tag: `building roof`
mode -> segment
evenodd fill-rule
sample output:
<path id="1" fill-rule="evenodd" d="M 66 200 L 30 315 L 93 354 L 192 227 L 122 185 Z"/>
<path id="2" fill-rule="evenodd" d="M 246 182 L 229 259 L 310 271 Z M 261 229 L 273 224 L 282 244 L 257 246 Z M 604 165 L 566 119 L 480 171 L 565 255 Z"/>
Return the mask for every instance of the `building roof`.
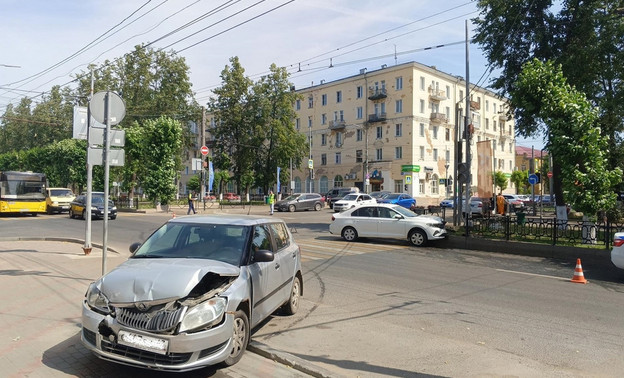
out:
<path id="1" fill-rule="evenodd" d="M 532 157 L 532 153 L 535 158 L 539 158 L 541 156 L 547 156 L 549 151 L 545 150 L 535 149 L 530 147 L 516 146 L 515 149 L 516 155 L 525 155 L 528 157 Z"/>

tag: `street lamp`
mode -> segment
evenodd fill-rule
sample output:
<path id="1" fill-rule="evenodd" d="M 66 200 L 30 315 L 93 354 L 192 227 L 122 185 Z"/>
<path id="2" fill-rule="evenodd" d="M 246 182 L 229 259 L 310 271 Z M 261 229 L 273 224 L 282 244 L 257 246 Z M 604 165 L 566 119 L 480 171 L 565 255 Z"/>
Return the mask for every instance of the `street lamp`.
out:
<path id="1" fill-rule="evenodd" d="M 446 196 L 448 199 L 449 195 L 449 182 L 448 169 L 450 165 L 449 166 L 448 160 L 445 165 L 446 172 L 445 175 L 445 190 Z"/>

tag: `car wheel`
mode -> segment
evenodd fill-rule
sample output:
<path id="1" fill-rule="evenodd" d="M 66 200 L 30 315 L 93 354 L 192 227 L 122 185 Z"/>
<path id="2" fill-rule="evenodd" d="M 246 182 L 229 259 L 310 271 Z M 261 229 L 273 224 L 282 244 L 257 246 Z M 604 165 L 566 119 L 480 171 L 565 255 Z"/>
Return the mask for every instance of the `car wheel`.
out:
<path id="1" fill-rule="evenodd" d="M 81 215 L 81 219 L 84 220 L 86 220 L 86 210 L 83 210 Z"/>
<path id="2" fill-rule="evenodd" d="M 301 285 L 299 277 L 295 276 L 293 280 L 290 296 L 288 301 L 282 306 L 283 312 L 287 315 L 294 315 L 297 311 L 299 307 L 300 296 L 301 294 Z"/>
<path id="3" fill-rule="evenodd" d="M 248 317 L 245 312 L 241 310 L 237 310 L 235 313 L 233 329 L 231 350 L 229 355 L 223 364 L 227 366 L 231 366 L 237 363 L 241 359 L 244 352 L 246 350 L 250 334 Z"/>
<path id="4" fill-rule="evenodd" d="M 115 220 L 117 216 L 112 216 L 111 215 L 110 220 Z"/>
<path id="5" fill-rule="evenodd" d="M 342 232 L 342 236 L 345 240 L 350 242 L 356 240 L 358 236 L 357 233 L 357 231 L 352 227 L 345 227 Z"/>
<path id="6" fill-rule="evenodd" d="M 410 243 L 414 246 L 421 247 L 419 246 L 424 246 L 427 242 L 427 237 L 425 232 L 419 229 L 414 229 L 416 230 L 411 231 L 408 238 Z"/>
<path id="7" fill-rule="evenodd" d="M 289 211 L 291 212 L 295 212 L 296 208 L 295 205 L 289 205 Z"/>
<path id="8" fill-rule="evenodd" d="M 53 213 L 53 211 L 51 207 L 49 206 L 48 207 L 47 205 L 46 212 L 48 215 L 52 215 Z"/>
<path id="9" fill-rule="evenodd" d="M 321 204 L 320 203 L 316 203 L 314 206 L 314 210 L 316 211 L 320 211 L 322 208 Z"/>

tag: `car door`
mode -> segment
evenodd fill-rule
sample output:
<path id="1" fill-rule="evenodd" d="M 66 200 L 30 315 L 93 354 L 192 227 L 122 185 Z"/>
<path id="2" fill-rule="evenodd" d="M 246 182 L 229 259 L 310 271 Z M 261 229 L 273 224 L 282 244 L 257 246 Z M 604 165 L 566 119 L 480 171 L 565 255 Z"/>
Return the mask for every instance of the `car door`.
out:
<path id="1" fill-rule="evenodd" d="M 303 195 L 300 199 L 301 207 L 301 209 L 308 210 L 313 208 L 314 202 L 314 196 L 309 194 L 305 194 L 307 195 Z"/>
<path id="2" fill-rule="evenodd" d="M 271 223 L 269 226 L 273 235 L 276 247 L 275 258 L 279 263 L 278 271 L 281 277 L 281 281 L 279 284 L 278 289 L 281 293 L 281 300 L 278 301 L 278 306 L 284 303 L 290 296 L 290 291 L 291 285 L 298 263 L 299 255 L 298 248 L 293 244 L 285 224 L 283 223 Z"/>
<path id="3" fill-rule="evenodd" d="M 355 228 L 359 236 L 364 237 L 371 236 L 375 236 L 377 233 L 377 210 L 375 207 L 367 206 L 362 206 L 351 213 L 350 217 L 351 219 L 351 223 Z"/>
<path id="4" fill-rule="evenodd" d="M 268 225 L 256 225 L 254 228 L 252 242 L 252 255 L 254 250 L 267 250 L 272 251 L 275 255 L 274 260 L 269 262 L 251 262 L 249 267 L 252 283 L 252 315 L 251 324 L 256 324 L 269 315 L 281 304 L 282 294 L 280 291 L 280 286 L 283 280 L 280 270 L 281 265 L 280 258 L 275 252 L 275 248 Z"/>
<path id="5" fill-rule="evenodd" d="M 402 238 L 406 237 L 405 222 L 402 222 L 403 216 L 400 216 L 400 214 L 393 210 L 389 208 L 384 207 L 380 207 L 378 210 L 378 229 L 377 231 L 378 237 L 391 238 Z M 400 217 L 394 217 L 398 215 Z"/>

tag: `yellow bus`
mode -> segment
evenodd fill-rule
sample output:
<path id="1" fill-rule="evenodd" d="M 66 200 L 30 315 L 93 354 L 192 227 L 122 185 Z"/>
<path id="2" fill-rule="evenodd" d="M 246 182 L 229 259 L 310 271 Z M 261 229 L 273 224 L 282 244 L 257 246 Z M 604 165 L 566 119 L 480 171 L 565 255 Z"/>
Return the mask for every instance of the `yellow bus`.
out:
<path id="1" fill-rule="evenodd" d="M 0 214 L 9 213 L 24 213 L 31 214 L 35 216 L 39 213 L 46 213 L 46 205 L 45 190 L 47 182 L 45 174 L 29 172 L 5 171 L 0 173 Z"/>

